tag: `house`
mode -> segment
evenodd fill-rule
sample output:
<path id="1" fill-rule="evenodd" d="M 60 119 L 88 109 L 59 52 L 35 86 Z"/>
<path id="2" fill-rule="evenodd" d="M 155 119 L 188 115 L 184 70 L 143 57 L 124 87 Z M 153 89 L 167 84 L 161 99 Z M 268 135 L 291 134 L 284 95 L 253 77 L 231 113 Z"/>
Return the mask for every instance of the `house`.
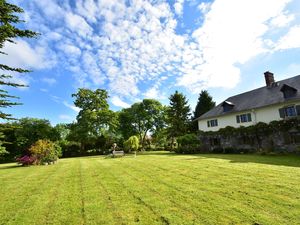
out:
<path id="1" fill-rule="evenodd" d="M 225 128 L 227 126 L 238 127 L 243 126 L 245 127 L 256 124 L 260 122 L 268 123 L 275 120 L 280 120 L 288 118 L 297 117 L 300 113 L 300 75 L 287 79 L 275 82 L 273 73 L 268 71 L 264 73 L 266 84 L 266 86 L 234 96 L 230 97 L 209 111 L 198 118 L 198 129 L 204 131 L 217 131 L 221 128 Z"/>

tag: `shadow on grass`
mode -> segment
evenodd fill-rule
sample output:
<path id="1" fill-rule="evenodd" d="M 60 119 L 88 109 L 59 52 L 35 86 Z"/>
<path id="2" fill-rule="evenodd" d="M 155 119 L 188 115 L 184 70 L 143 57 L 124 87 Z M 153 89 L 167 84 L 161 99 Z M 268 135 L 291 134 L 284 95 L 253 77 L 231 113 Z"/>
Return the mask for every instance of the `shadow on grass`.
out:
<path id="1" fill-rule="evenodd" d="M 24 166 L 17 164 L 12 164 L 8 165 L 0 165 L 0 170 L 11 169 L 17 168 L 21 168 Z"/>
<path id="2" fill-rule="evenodd" d="M 145 151 L 143 152 L 138 152 L 137 155 L 149 155 L 156 156 L 154 155 L 161 156 L 175 156 L 179 155 L 173 152 L 167 151 Z"/>
<path id="3" fill-rule="evenodd" d="M 196 158 L 185 159 L 188 160 L 196 160 L 206 158 L 210 158 L 228 160 L 232 163 L 256 163 L 261 164 L 276 165 L 283 166 L 296 167 L 300 167 L 300 156 L 294 155 L 281 155 L 283 156 L 278 155 L 274 156 L 267 155 L 263 155 L 237 154 L 198 154 L 196 155 L 192 155 Z"/>

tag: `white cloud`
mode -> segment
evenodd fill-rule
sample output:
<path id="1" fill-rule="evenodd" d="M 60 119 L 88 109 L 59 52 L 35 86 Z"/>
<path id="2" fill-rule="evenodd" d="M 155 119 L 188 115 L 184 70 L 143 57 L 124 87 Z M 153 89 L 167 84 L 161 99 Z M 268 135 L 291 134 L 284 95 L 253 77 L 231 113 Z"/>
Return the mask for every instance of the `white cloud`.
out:
<path id="1" fill-rule="evenodd" d="M 147 98 L 154 99 L 158 99 L 160 98 L 160 94 L 161 94 L 157 87 L 152 87 L 150 88 L 145 92 L 144 96 Z"/>
<path id="2" fill-rule="evenodd" d="M 300 48 L 300 25 L 296 25 L 298 26 L 291 27 L 286 35 L 280 38 L 280 39 L 276 45 L 275 49 L 277 50 L 281 50 L 295 48 Z"/>
<path id="3" fill-rule="evenodd" d="M 231 88 L 238 84 L 240 74 L 239 65 L 262 53 L 299 46 L 299 41 L 294 37 L 299 37 L 299 27 L 295 26 L 283 37 L 276 39 L 273 35 L 273 30 L 287 29 L 294 20 L 295 16 L 286 10 L 286 5 L 293 0 L 247 0 L 243 1 L 231 0 L 216 0 L 211 2 L 198 4 L 198 9 L 203 13 L 204 23 L 190 34 L 177 34 L 177 23 L 182 21 L 183 7 L 185 3 L 192 4 L 197 8 L 195 0 L 176 0 L 172 6 L 165 0 L 155 1 L 135 0 L 131 2 L 104 0 L 100 1 L 86 0 L 78 0 L 72 8 L 67 0 L 60 5 L 52 0 L 47 9 L 47 2 L 35 0 L 37 4 L 26 3 L 32 8 L 39 7 L 28 18 L 34 18 L 31 26 L 36 26 L 37 17 L 39 22 L 38 27 L 46 33 L 44 41 L 45 45 L 43 49 L 58 57 L 61 64 L 73 73 L 78 85 L 91 88 L 105 86 L 113 96 L 121 96 L 112 99 L 117 105 L 125 105 L 121 98 L 132 99 L 142 96 L 151 97 L 160 97 L 160 83 L 156 84 L 162 75 L 173 79 L 173 85 L 183 86 L 193 93 L 198 93 L 202 88 L 217 87 L 224 87 Z M 45 67 L 51 58 L 42 59 L 39 55 L 36 59 L 25 56 L 25 60 L 33 60 L 35 65 L 41 66 L 46 63 Z M 49 15 L 55 15 L 55 10 L 63 24 Z M 144 95 L 142 87 L 150 85 Z"/>
<path id="4" fill-rule="evenodd" d="M 220 0 L 216 0 L 211 4 L 209 12 L 205 15 L 205 19 L 203 24 L 200 28 L 193 32 L 193 37 L 202 56 L 199 63 L 190 61 L 195 55 L 186 55 L 186 64 L 181 69 L 184 74 L 177 79 L 178 84 L 187 88 L 194 93 L 198 92 L 205 87 L 226 87 L 231 88 L 237 85 L 239 80 L 240 72 L 238 64 L 243 64 L 253 57 L 265 52 L 269 51 L 264 44 L 264 36 L 271 27 L 267 24 L 271 18 L 275 18 L 282 13 L 286 5 L 291 0 L 280 0 L 272 2 L 272 4 L 268 1 L 253 0 L 249 1 L 240 1 L 230 0 L 226 1 Z M 255 16 L 252 15 L 255 11 Z"/>
<path id="5" fill-rule="evenodd" d="M 174 5 L 175 13 L 180 16 L 184 13 L 183 12 L 184 0 L 176 0 Z"/>
<path id="6" fill-rule="evenodd" d="M 197 8 L 201 11 L 201 12 L 205 14 L 206 13 L 210 10 L 210 7 L 212 3 L 208 2 L 201 2 L 200 5 L 199 4 Z"/>
<path id="7" fill-rule="evenodd" d="M 73 45 L 66 43 L 64 43 L 60 45 L 59 48 L 63 50 L 67 55 L 74 56 L 78 56 L 82 53 L 81 52 L 80 48 L 77 47 Z"/>
<path id="8" fill-rule="evenodd" d="M 48 92 L 48 90 L 43 88 L 40 88 L 40 91 L 43 92 Z"/>
<path id="9" fill-rule="evenodd" d="M 111 99 L 111 103 L 116 106 L 119 107 L 125 108 L 129 108 L 130 106 L 129 104 L 120 99 L 121 98 L 117 96 L 113 96 Z"/>
<path id="10" fill-rule="evenodd" d="M 43 77 L 42 82 L 48 83 L 46 84 L 52 85 L 56 83 L 57 82 L 56 79 L 52 78 L 44 78 Z"/>
<path id="11" fill-rule="evenodd" d="M 75 118 L 72 116 L 64 114 L 60 114 L 62 115 L 59 115 L 59 119 L 63 121 L 69 121 L 67 122 L 75 121 Z"/>
<path id="12" fill-rule="evenodd" d="M 63 104 L 67 107 L 78 113 L 81 109 L 80 108 L 68 103 L 69 102 L 63 101 Z"/>
<path id="13" fill-rule="evenodd" d="M 280 14 L 273 18 L 272 19 L 270 23 L 272 23 L 270 24 L 276 27 L 284 27 L 288 25 L 289 23 L 295 19 L 295 16 L 291 14 L 291 15 L 286 14 L 289 12 L 284 12 Z"/>
<path id="14" fill-rule="evenodd" d="M 85 37 L 88 35 L 92 35 L 91 34 L 93 31 L 92 27 L 88 24 L 84 18 L 78 15 L 74 14 L 70 12 L 67 12 L 65 16 L 65 20 L 66 24 L 70 30 L 71 30 L 78 33 L 80 36 Z"/>
<path id="15" fill-rule="evenodd" d="M 29 69 L 43 69 L 52 67 L 55 63 L 54 59 L 49 58 L 48 59 L 46 50 L 44 47 L 38 46 L 33 47 L 29 45 L 26 41 L 22 40 L 18 40 L 17 39 L 16 44 L 8 42 L 6 42 L 3 51 L 7 53 L 9 55 L 4 55 L 0 54 L 0 59 L 3 64 L 6 64 L 13 67 L 19 67 Z"/>

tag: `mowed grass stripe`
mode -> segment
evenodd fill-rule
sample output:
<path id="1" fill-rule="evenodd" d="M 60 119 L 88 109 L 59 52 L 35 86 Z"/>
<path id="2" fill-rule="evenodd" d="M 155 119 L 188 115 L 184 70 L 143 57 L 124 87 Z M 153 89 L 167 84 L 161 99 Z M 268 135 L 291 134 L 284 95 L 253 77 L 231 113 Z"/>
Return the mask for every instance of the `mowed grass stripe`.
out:
<path id="1" fill-rule="evenodd" d="M 222 196 L 215 194 L 212 196 L 205 195 L 205 192 L 196 188 L 192 190 L 192 186 L 189 185 L 183 186 L 184 181 L 181 183 L 175 183 L 165 182 L 165 178 L 167 178 L 167 176 L 159 178 L 160 174 L 152 174 L 151 169 L 155 167 L 152 167 L 152 165 L 150 170 L 147 170 L 147 165 L 144 164 L 142 172 L 137 172 L 136 168 L 127 167 L 133 173 L 126 176 L 131 176 L 135 182 L 145 183 L 149 185 L 145 185 L 144 191 L 149 188 L 148 192 L 158 194 L 159 197 L 168 202 L 169 207 L 176 206 L 177 214 L 182 215 L 182 220 L 180 223 L 188 222 L 189 223 L 195 222 L 199 224 L 200 220 L 204 224 L 208 224 L 205 218 L 210 216 L 210 213 L 218 208 L 218 204 L 214 204 L 202 205 L 198 202 L 216 202 L 217 198 L 220 206 L 229 203 L 227 198 L 222 200 Z M 221 216 L 221 218 L 216 218 L 219 216 L 213 215 L 221 224 L 225 222 L 232 221 L 233 217 L 227 218 L 226 214 Z M 213 210 L 208 206 L 212 206 L 215 208 Z M 217 223 L 214 220 L 213 224 Z M 156 185 L 152 185 L 153 182 Z M 221 206 L 219 210 L 222 210 Z M 178 219 L 174 220 L 178 222 Z"/>
<path id="2" fill-rule="evenodd" d="M 201 214 L 195 212 L 186 204 L 185 199 L 180 196 L 175 200 L 173 193 L 166 193 L 163 186 L 153 177 L 149 179 L 142 174 L 136 175 L 136 171 L 127 165 L 127 166 L 122 165 L 123 159 L 118 160 L 111 168 L 110 163 L 100 162 L 101 164 L 106 166 L 108 172 L 112 173 L 116 180 L 124 184 L 124 187 L 128 189 L 132 189 L 136 198 L 141 199 L 147 206 L 153 212 L 158 215 L 162 215 L 162 222 L 173 224 L 176 221 L 181 224 L 191 223 L 192 221 L 196 221 L 195 219 L 196 217 L 200 218 Z M 205 221 L 205 217 L 202 217 L 202 220 Z M 142 170 L 145 168 L 140 168 L 138 169 Z"/>
<path id="3" fill-rule="evenodd" d="M 285 215 L 286 219 L 290 217 L 290 214 L 294 214 L 292 217 L 296 215 L 299 208 L 299 199 L 293 195 L 297 192 L 299 197 L 299 176 L 297 176 L 299 173 L 299 168 L 286 167 L 278 166 L 273 166 L 257 164 L 250 164 L 245 171 L 241 170 L 238 177 L 235 173 L 237 172 L 236 167 L 243 167 L 245 164 L 237 164 L 227 163 L 228 168 L 222 167 L 221 170 L 219 166 L 215 166 L 216 171 L 224 171 L 225 168 L 225 175 L 229 174 L 228 178 L 234 182 L 228 182 L 230 189 L 240 192 L 242 194 L 246 193 L 247 195 L 254 190 L 257 194 L 257 199 L 253 200 L 255 202 L 259 201 L 264 198 L 267 202 L 272 201 L 276 201 L 278 198 L 278 201 L 274 203 L 276 209 L 278 204 L 281 204 L 283 209 L 288 204 L 292 210 L 289 210 L 289 212 L 281 215 Z M 210 176 L 207 183 L 216 182 L 210 185 L 217 186 L 224 183 L 224 179 L 210 179 L 214 176 Z M 286 188 L 274 189 L 274 184 L 277 188 L 278 184 L 272 180 L 270 180 L 267 178 L 276 176 L 280 178 L 275 180 L 280 182 L 280 186 Z M 263 175 L 261 178 L 257 179 L 257 174 L 253 173 L 254 169 L 255 170 Z M 195 174 L 197 171 L 204 171 L 200 169 L 196 169 L 192 168 L 194 172 L 189 174 Z M 242 187 L 248 187 L 250 189 L 242 190 L 238 190 Z M 228 186 L 227 188 L 221 188 L 221 192 L 224 189 L 225 191 L 229 189 Z M 274 199 L 274 193 L 279 195 Z M 172 164 L 177 166 L 181 163 L 176 163 Z M 279 171 L 284 172 L 283 174 L 277 173 Z M 265 209 L 264 204 L 263 202 L 261 206 Z M 206 170 L 203 174 L 209 174 Z M 261 156 L 256 156 L 259 160 Z M 291 161 L 296 159 L 291 157 Z M 221 165 L 226 165 L 223 161 Z M 286 204 L 286 200 L 291 201 Z M 265 173 L 266 170 L 271 173 Z M 244 159 L 245 158 L 249 157 L 244 155 Z M 249 169 L 250 173 L 246 174 Z M 235 154 L 232 158 L 236 158 Z M 281 210 L 279 206 L 277 210 Z M 180 167 L 179 171 L 183 170 Z M 267 194 L 270 193 L 270 198 Z M 273 168 L 272 171 L 268 169 Z M 287 179 L 282 180 L 283 177 Z M 268 160 L 271 161 L 272 157 Z M 162 166 L 162 163 L 158 164 Z M 171 168 L 167 168 L 168 171 Z M 269 193 L 268 191 L 269 187 L 270 187 Z M 290 191 L 292 193 L 286 193 Z M 263 191 L 264 195 L 261 195 Z M 272 215 L 276 217 L 278 215 Z M 253 156 L 248 156 L 250 157 L 253 158 Z M 283 175 L 288 175 L 290 176 L 285 176 Z M 257 205 L 255 205 L 256 210 Z M 174 159 L 178 159 L 177 157 Z M 200 176 L 202 172 L 200 172 Z"/>
<path id="4" fill-rule="evenodd" d="M 3 183 L 1 179 L 0 183 L 1 189 L 0 195 L 1 195 L 0 199 L 1 203 L 0 218 L 1 224 L 9 224 L 12 220 L 12 224 L 22 212 L 27 210 L 28 206 L 32 206 L 34 202 L 39 199 L 40 193 L 46 190 L 48 186 L 52 184 L 52 178 L 56 176 L 57 172 L 61 167 L 59 166 L 54 166 L 52 167 L 27 167 L 23 168 L 24 177 L 19 176 L 11 181 L 7 180 Z M 21 168 L 17 168 L 18 173 L 22 172 Z"/>
<path id="5" fill-rule="evenodd" d="M 103 176 L 99 170 L 97 161 L 93 160 L 85 159 L 81 160 L 82 166 L 83 174 L 82 180 L 82 184 L 84 192 L 84 198 L 85 212 L 86 220 L 88 224 L 112 224 L 116 222 L 122 222 L 122 218 L 119 211 L 117 206 L 113 205 L 112 200 L 111 202 L 111 197 L 106 187 L 102 184 Z"/>
<path id="6" fill-rule="evenodd" d="M 122 219 L 124 224 L 142 223 L 143 224 L 165 224 L 166 222 L 164 218 L 158 213 L 140 197 L 137 194 L 134 187 L 129 186 L 120 179 L 120 176 L 118 176 L 118 168 L 111 165 L 104 165 L 106 161 L 98 161 L 98 167 L 100 170 L 102 178 L 102 183 L 108 188 L 107 190 L 110 195 L 110 198 L 113 204 L 117 206 L 117 211 L 122 214 Z"/>
<path id="7" fill-rule="evenodd" d="M 220 203 L 218 204 L 214 204 L 214 209 L 218 209 L 218 205 L 223 206 L 225 203 L 230 204 L 230 199 L 219 194 L 215 192 L 213 195 L 206 195 L 211 190 L 204 190 L 199 187 L 198 183 L 194 182 L 193 186 L 187 179 L 180 179 L 176 183 L 169 174 L 163 174 L 163 172 L 156 173 L 154 165 L 144 165 L 142 172 L 138 171 L 136 167 L 132 166 L 133 164 L 126 166 L 132 167 L 133 174 L 131 176 L 135 177 L 139 177 L 144 183 L 150 182 L 154 182 L 157 189 L 156 192 L 161 193 L 165 199 L 170 197 L 169 201 L 181 210 L 189 212 L 193 212 L 193 217 L 195 218 L 190 218 L 190 221 L 194 221 L 198 222 L 201 221 L 206 225 L 205 217 L 201 217 L 201 215 L 208 215 L 212 211 L 211 207 L 204 206 L 198 203 L 201 202 L 216 202 L 216 200 Z M 227 215 L 222 215 L 222 220 L 226 220 Z M 232 218 L 229 219 L 232 220 Z"/>

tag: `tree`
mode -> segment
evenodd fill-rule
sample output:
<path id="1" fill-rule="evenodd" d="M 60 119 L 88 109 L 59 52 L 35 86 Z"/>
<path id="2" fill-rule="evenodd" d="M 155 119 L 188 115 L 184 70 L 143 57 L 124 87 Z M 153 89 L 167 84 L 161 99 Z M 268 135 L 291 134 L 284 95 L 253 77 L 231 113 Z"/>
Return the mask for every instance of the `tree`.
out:
<path id="1" fill-rule="evenodd" d="M 114 131 L 118 125 L 117 115 L 113 111 L 109 109 L 109 105 L 107 101 L 108 97 L 109 97 L 107 91 L 102 89 L 98 89 L 94 91 L 84 88 L 80 88 L 76 94 L 72 94 L 72 97 L 76 97 L 75 98 L 74 104 L 81 109 L 77 117 L 77 123 L 71 124 L 71 131 L 69 137 L 74 140 L 81 142 L 81 149 L 85 151 L 85 145 L 89 143 L 94 142 L 101 136 L 108 133 Z"/>
<path id="2" fill-rule="evenodd" d="M 1 14 L 0 19 L 0 54 L 7 54 L 1 50 L 6 42 L 15 43 L 13 38 L 21 37 L 25 37 L 30 38 L 35 37 L 39 34 L 30 30 L 23 30 L 16 27 L 14 25 L 23 22 L 15 13 L 23 13 L 24 11 L 19 7 L 15 5 L 8 3 L 4 0 L 0 0 L 0 10 Z M 0 88 L 0 107 L 5 108 L 20 104 L 10 100 L 18 97 L 10 95 L 7 91 Z M 12 75 L 2 74 L 0 76 L 0 85 L 3 86 L 21 87 L 23 85 L 16 83 L 11 82 L 6 79 L 12 78 Z M 0 64 L 0 70 L 4 71 L 8 71 L 22 73 L 30 72 L 29 70 L 25 70 L 20 68 L 14 68 L 4 64 Z M 1 109 L 0 114 L 0 118 L 6 120 L 13 119 L 10 114 L 4 113 Z"/>
<path id="3" fill-rule="evenodd" d="M 69 125 L 70 124 L 66 124 L 60 123 L 61 124 L 57 124 L 56 127 L 55 125 L 53 129 L 55 134 L 57 135 L 57 139 L 60 140 L 66 140 L 66 139 L 70 132 Z"/>
<path id="4" fill-rule="evenodd" d="M 133 151 L 137 151 L 139 147 L 139 140 L 137 136 L 131 136 L 129 139 L 124 142 L 124 145 L 125 149 L 129 151 L 130 153 L 131 149 Z"/>
<path id="5" fill-rule="evenodd" d="M 55 130 L 51 125 L 49 120 L 32 118 L 23 118 L 19 120 L 9 124 L 8 127 L 13 127 L 4 131 L 6 138 L 7 142 L 13 143 L 5 145 L 7 149 L 11 155 L 24 154 L 29 148 L 33 143 L 40 139 L 48 139 L 52 141 L 59 140 L 59 136 Z"/>
<path id="6" fill-rule="evenodd" d="M 124 109 L 120 112 L 120 119 L 121 129 L 123 129 L 123 134 L 126 135 L 127 131 L 131 135 L 135 135 L 135 134 L 139 136 L 141 142 L 142 148 L 144 148 L 147 134 L 150 132 L 152 133 L 164 127 L 164 116 L 163 107 L 159 101 L 152 99 L 144 99 L 144 101 L 133 104 L 130 108 Z"/>
<path id="7" fill-rule="evenodd" d="M 204 90 L 203 89 L 199 95 L 198 101 L 195 109 L 193 118 L 195 119 L 199 117 L 210 110 L 211 109 L 215 107 L 215 103 L 212 99 L 212 98 L 208 92 L 209 91 Z"/>
<path id="8" fill-rule="evenodd" d="M 169 97 L 170 103 L 170 105 L 167 111 L 168 131 L 169 137 L 173 139 L 179 136 L 183 135 L 188 131 L 189 123 L 190 111 L 190 107 L 186 98 L 183 94 L 176 91 L 174 94 Z M 172 143 L 173 145 L 173 140 Z"/>
<path id="9" fill-rule="evenodd" d="M 19 37 L 25 37 L 30 38 L 34 37 L 38 35 L 38 33 L 28 30 L 23 30 L 16 27 L 14 25 L 23 22 L 15 13 L 23 13 L 24 11 L 19 7 L 15 5 L 7 3 L 5 0 L 0 0 L 0 54 L 7 54 L 2 50 L 6 42 L 15 43 L 13 39 Z M 8 91 L 1 88 L 4 86 L 18 87 L 25 86 L 20 84 L 9 81 L 10 78 L 12 78 L 12 75 L 4 74 L 0 74 L 0 108 L 4 108 L 11 107 L 15 105 L 21 104 L 11 100 L 19 97 L 17 97 L 9 94 Z M 0 63 L 0 70 L 4 71 L 8 71 L 20 73 L 25 73 L 30 71 L 19 68 L 14 68 Z M 0 119 L 6 120 L 10 120 L 14 119 L 11 114 L 6 113 L 0 109 Z M 2 152 L 6 153 L 5 147 L 1 146 L 6 142 L 0 139 L 0 144 Z M 0 123 L 0 136 L 3 137 L 3 130 L 6 128 Z"/>
<path id="10" fill-rule="evenodd" d="M 210 110 L 211 109 L 215 107 L 215 103 L 212 99 L 212 98 L 206 90 L 202 90 L 200 94 L 199 95 L 197 105 L 196 105 L 193 117 L 193 120 L 197 119 L 199 117 Z M 198 123 L 197 121 L 193 121 L 192 125 L 192 129 L 193 131 L 197 131 L 198 129 Z"/>

